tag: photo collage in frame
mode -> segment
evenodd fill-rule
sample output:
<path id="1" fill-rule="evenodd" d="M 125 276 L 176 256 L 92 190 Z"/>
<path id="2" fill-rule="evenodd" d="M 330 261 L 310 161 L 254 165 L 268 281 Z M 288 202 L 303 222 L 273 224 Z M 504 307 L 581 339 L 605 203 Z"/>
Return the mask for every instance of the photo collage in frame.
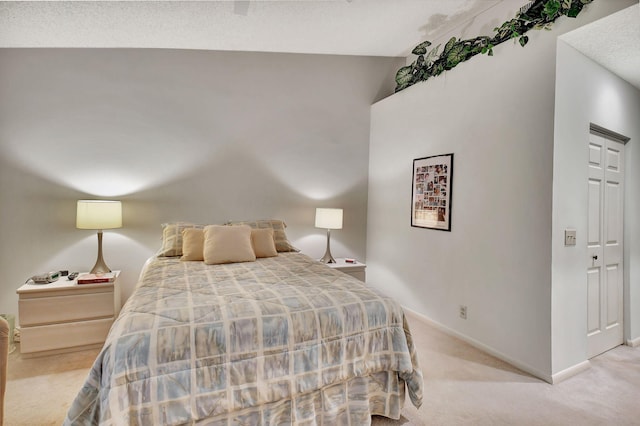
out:
<path id="1" fill-rule="evenodd" d="M 437 155 L 413 160 L 412 199 L 412 207 L 411 226 L 451 231 L 451 196 L 453 169 L 453 154 Z"/>

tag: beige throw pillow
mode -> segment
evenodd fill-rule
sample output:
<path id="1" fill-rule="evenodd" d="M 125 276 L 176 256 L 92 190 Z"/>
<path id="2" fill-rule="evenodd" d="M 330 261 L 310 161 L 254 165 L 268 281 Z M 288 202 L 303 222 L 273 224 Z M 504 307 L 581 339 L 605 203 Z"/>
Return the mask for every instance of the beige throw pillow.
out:
<path id="1" fill-rule="evenodd" d="M 181 260 L 186 261 L 204 261 L 204 229 L 191 228 L 182 230 L 182 255 Z"/>
<path id="2" fill-rule="evenodd" d="M 236 221 L 228 223 L 231 225 L 247 225 L 254 229 L 264 229 L 266 228 L 273 229 L 275 245 L 278 252 L 299 252 L 299 250 L 290 243 L 285 232 L 286 224 L 284 221 L 275 219 L 266 219 L 268 220 L 246 221 Z"/>
<path id="3" fill-rule="evenodd" d="M 251 239 L 254 251 L 257 258 L 273 257 L 278 255 L 274 239 L 274 233 L 273 229 L 252 229 L 251 234 Z"/>
<path id="4" fill-rule="evenodd" d="M 194 228 L 203 229 L 205 226 L 184 222 L 177 222 L 175 223 L 168 223 L 162 224 L 163 231 L 162 246 L 160 250 L 158 251 L 157 256 L 162 257 L 174 257 L 182 255 L 183 242 L 182 241 L 182 230 L 189 228 Z"/>
<path id="5" fill-rule="evenodd" d="M 205 227 L 204 232 L 204 262 L 207 264 L 217 264 L 255 261 L 256 257 L 251 242 L 251 228 L 248 226 L 226 226 L 210 225 Z"/>

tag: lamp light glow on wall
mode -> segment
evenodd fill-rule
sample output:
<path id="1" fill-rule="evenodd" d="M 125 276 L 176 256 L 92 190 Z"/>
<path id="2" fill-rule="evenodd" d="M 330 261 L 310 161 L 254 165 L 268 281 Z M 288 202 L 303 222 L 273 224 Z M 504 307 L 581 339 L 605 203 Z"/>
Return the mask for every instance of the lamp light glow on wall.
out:
<path id="1" fill-rule="evenodd" d="M 102 251 L 102 238 L 104 229 L 113 229 L 122 227 L 122 207 L 120 201 L 98 200 L 78 200 L 77 206 L 76 229 L 86 229 L 97 230 L 98 240 L 98 253 L 96 262 L 90 273 L 95 274 L 106 273 L 111 271 L 104 261 Z"/>
<path id="2" fill-rule="evenodd" d="M 330 233 L 331 229 L 342 229 L 343 221 L 343 209 L 333 208 L 316 208 L 315 225 L 316 228 L 320 228 L 327 229 L 327 240 L 326 251 L 324 255 L 319 261 L 323 263 L 336 263 L 330 251 Z"/>

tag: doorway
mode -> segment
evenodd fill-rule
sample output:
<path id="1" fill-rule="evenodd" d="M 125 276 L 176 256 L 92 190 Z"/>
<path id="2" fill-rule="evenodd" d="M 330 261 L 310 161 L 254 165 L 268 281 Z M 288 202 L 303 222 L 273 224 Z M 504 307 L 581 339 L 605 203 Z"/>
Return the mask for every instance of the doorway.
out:
<path id="1" fill-rule="evenodd" d="M 592 126 L 589 139 L 588 209 L 587 274 L 587 315 L 588 355 L 589 359 L 623 343 L 624 291 L 624 244 L 623 240 L 624 230 L 624 139 L 618 138 L 603 129 L 596 129 Z"/>

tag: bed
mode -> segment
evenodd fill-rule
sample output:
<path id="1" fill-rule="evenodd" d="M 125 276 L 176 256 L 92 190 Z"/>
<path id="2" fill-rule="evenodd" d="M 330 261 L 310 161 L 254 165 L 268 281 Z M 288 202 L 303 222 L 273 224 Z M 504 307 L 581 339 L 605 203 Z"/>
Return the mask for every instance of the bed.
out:
<path id="1" fill-rule="evenodd" d="M 203 261 L 186 261 L 181 257 L 155 256 L 148 261 L 133 292 L 112 327 L 104 345 L 68 413 L 65 424 L 144 425 L 269 425 L 370 424 L 372 414 L 398 419 L 407 393 L 416 408 L 421 405 L 423 380 L 407 321 L 400 306 L 390 298 L 376 292 L 358 280 L 294 251 L 278 251 L 277 255 L 243 262 L 208 264 Z"/>

